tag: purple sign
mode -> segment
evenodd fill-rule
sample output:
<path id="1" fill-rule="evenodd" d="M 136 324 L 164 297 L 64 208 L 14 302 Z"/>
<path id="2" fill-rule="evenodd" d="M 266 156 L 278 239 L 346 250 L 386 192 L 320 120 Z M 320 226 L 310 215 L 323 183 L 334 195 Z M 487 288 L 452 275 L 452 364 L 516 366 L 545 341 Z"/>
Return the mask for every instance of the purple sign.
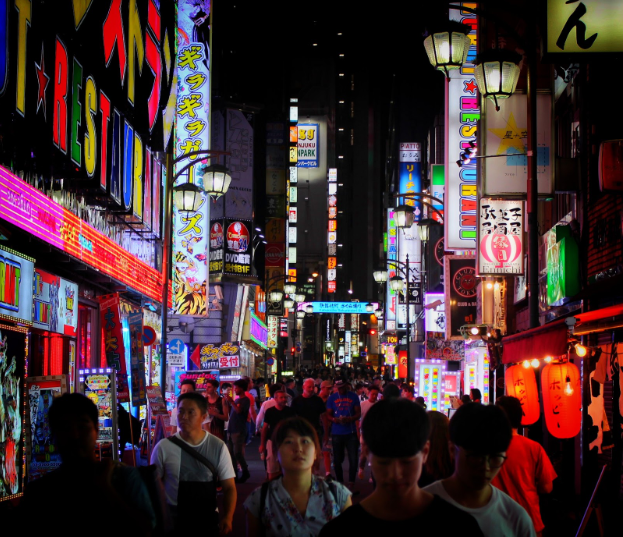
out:
<path id="1" fill-rule="evenodd" d="M 268 331 L 266 325 L 257 317 L 253 314 L 251 314 L 250 336 L 252 340 L 263 348 L 268 349 L 267 345 Z"/>

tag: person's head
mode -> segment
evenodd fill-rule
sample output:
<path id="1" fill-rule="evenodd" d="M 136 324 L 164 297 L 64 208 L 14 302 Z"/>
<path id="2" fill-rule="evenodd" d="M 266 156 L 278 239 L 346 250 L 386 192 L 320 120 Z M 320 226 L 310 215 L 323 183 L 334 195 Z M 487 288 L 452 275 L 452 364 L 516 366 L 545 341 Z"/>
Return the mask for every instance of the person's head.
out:
<path id="1" fill-rule="evenodd" d="M 284 389 L 280 391 L 276 391 L 273 396 L 277 407 L 281 410 L 286 407 L 287 401 L 287 393 Z"/>
<path id="2" fill-rule="evenodd" d="M 452 455 L 449 443 L 449 419 L 445 414 L 435 411 L 427 411 L 431 426 L 431 430 L 429 439 L 430 445 L 429 457 L 426 462 L 426 468 L 428 472 L 435 480 L 442 479 L 449 477 L 453 473 L 452 460 Z"/>
<path id="3" fill-rule="evenodd" d="M 239 379 L 234 382 L 234 392 L 237 396 L 241 396 L 245 393 L 247 386 L 247 382 L 242 379 Z"/>
<path id="4" fill-rule="evenodd" d="M 293 389 L 294 388 L 296 383 L 294 378 L 287 378 L 285 382 L 285 384 L 286 388 L 291 389 Z"/>
<path id="5" fill-rule="evenodd" d="M 307 378 L 303 383 L 303 393 L 302 391 L 303 396 L 307 398 L 312 397 L 315 393 L 315 384 L 314 379 L 310 378 Z"/>
<path id="6" fill-rule="evenodd" d="M 363 383 L 356 383 L 355 388 L 355 392 L 357 395 L 361 395 L 362 394 L 364 390 L 364 386 Z"/>
<path id="7" fill-rule="evenodd" d="M 472 402 L 481 402 L 482 400 L 482 395 L 480 390 L 476 388 L 472 388 L 470 391 L 470 394 Z"/>
<path id="8" fill-rule="evenodd" d="M 496 400 L 496 405 L 504 410 L 509 421 L 512 429 L 517 429 L 521 426 L 521 422 L 524 414 L 520 400 L 518 398 L 510 396 L 501 396 Z"/>
<path id="9" fill-rule="evenodd" d="M 55 446 L 64 461 L 69 462 L 81 459 L 90 460 L 94 459 L 99 426 L 98 420 L 99 416 L 98 409 L 92 400 L 82 394 L 76 393 L 70 394 L 66 393 L 53 400 L 48 412 L 48 418 L 51 432 L 55 440 Z"/>
<path id="10" fill-rule="evenodd" d="M 177 400 L 177 411 L 178 426 L 182 432 L 191 432 L 201 430 L 203 421 L 207 418 L 207 401 L 202 395 L 196 392 L 188 392 L 180 395 Z"/>
<path id="11" fill-rule="evenodd" d="M 375 403 L 378 399 L 379 391 L 379 387 L 377 386 L 371 386 L 368 391 L 368 395 L 370 403 Z"/>
<path id="12" fill-rule="evenodd" d="M 345 395 L 349 390 L 349 384 L 345 381 L 341 379 L 340 379 L 336 381 L 335 385 L 339 394 L 341 395 Z"/>
<path id="13" fill-rule="evenodd" d="M 314 462 L 321 452 L 318 436 L 313 426 L 306 419 L 299 417 L 292 417 L 279 422 L 272 435 L 273 450 L 274 449 L 284 474 L 290 471 L 296 471 L 307 470 L 311 472 Z"/>
<path id="14" fill-rule="evenodd" d="M 320 386 L 320 390 L 319 395 L 324 398 L 328 397 L 331 393 L 333 388 L 333 383 L 329 380 L 323 380 Z"/>
<path id="15" fill-rule="evenodd" d="M 226 394 L 230 393 L 231 391 L 232 386 L 229 382 L 225 382 L 221 384 L 221 393 Z"/>
<path id="16" fill-rule="evenodd" d="M 400 397 L 400 391 L 399 389 L 396 385 L 392 383 L 388 383 L 383 389 L 383 400 L 386 400 Z"/>
<path id="17" fill-rule="evenodd" d="M 211 395 L 216 394 L 219 386 L 219 382 L 215 379 L 207 379 L 206 382 L 206 393 L 207 395 Z"/>
<path id="18" fill-rule="evenodd" d="M 506 452 L 512 437 L 512 432 L 510 424 L 503 410 L 497 406 L 469 403 L 461 406 L 451 418 L 449 428 L 450 438 L 455 450 L 455 469 L 454 474 L 463 486 L 472 490 L 480 490 L 489 485 L 492 479 L 496 476 L 505 460 Z"/>
<path id="19" fill-rule="evenodd" d="M 414 401 L 419 405 L 426 409 L 427 406 L 424 397 L 420 396 L 419 396 L 417 397 L 416 397 Z"/>
<path id="20" fill-rule="evenodd" d="M 467 404 L 471 402 L 471 398 L 470 397 L 468 394 L 463 394 L 465 395 L 461 396 L 461 404 Z"/>
<path id="21" fill-rule="evenodd" d="M 181 381 L 180 390 L 180 394 L 183 394 L 196 391 L 196 385 L 194 380 L 190 379 L 185 379 Z"/>
<path id="22" fill-rule="evenodd" d="M 414 400 L 414 388 L 407 383 L 403 383 L 401 386 L 401 397 L 408 399 L 412 401 Z"/>
<path id="23" fill-rule="evenodd" d="M 420 476 L 422 465 L 426 460 L 429 451 L 428 438 L 430 430 L 429 420 L 425 410 L 408 399 L 396 398 L 385 399 L 370 407 L 363 421 L 362 428 L 364 442 L 371 457 L 372 471 L 377 481 L 377 485 L 384 494 L 401 495 L 416 486 Z"/>

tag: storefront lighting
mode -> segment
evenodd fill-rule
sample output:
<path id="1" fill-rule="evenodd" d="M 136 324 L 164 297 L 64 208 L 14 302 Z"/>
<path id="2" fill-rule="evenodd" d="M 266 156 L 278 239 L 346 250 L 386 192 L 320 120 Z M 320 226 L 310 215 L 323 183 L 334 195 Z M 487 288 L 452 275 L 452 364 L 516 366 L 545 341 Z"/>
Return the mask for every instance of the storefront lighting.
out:
<path id="1" fill-rule="evenodd" d="M 496 282 L 493 287 L 494 287 L 494 291 L 495 289 L 496 291 L 500 289 L 500 283 L 498 282 Z"/>
<path id="2" fill-rule="evenodd" d="M 511 50 L 505 49 L 492 49 L 484 52 L 478 55 L 475 62 L 475 76 L 479 91 L 483 97 L 487 97 L 491 99 L 495 102 L 496 110 L 499 111 L 498 100 L 507 98 L 511 96 L 515 90 L 520 72 L 519 62 L 523 59 L 521 55 Z"/>
<path id="3" fill-rule="evenodd" d="M 540 363 L 540 361 L 536 358 L 531 361 L 531 366 L 536 369 L 537 368 L 539 367 Z"/>
<path id="4" fill-rule="evenodd" d="M 493 283 L 491 282 L 487 282 L 486 286 L 488 290 L 493 289 Z"/>
<path id="5" fill-rule="evenodd" d="M 524 360 L 522 364 L 524 368 L 529 369 L 530 367 L 530 361 L 528 360 Z"/>
<path id="6" fill-rule="evenodd" d="M 564 391 L 565 395 L 570 396 L 574 393 L 574 390 L 571 384 L 570 378 L 568 375 L 566 378 L 565 388 Z"/>
<path id="7" fill-rule="evenodd" d="M 575 346 L 575 350 L 578 357 L 582 357 L 586 356 L 587 352 L 587 348 L 584 346 L 580 344 L 576 344 Z"/>
<path id="8" fill-rule="evenodd" d="M 470 329 L 471 334 L 474 335 L 478 335 L 479 333 L 479 328 L 475 326 Z"/>
<path id="9" fill-rule="evenodd" d="M 545 362 L 547 363 L 551 363 L 553 358 L 550 356 L 546 356 L 544 359 Z"/>
<path id="10" fill-rule="evenodd" d="M 431 33 L 424 41 L 424 45 L 430 62 L 434 68 L 443 72 L 448 79 L 451 70 L 457 70 L 466 62 L 470 45 L 470 40 L 468 35 L 471 30 L 470 26 L 454 21 L 448 21 L 446 27 L 440 31 Z"/>

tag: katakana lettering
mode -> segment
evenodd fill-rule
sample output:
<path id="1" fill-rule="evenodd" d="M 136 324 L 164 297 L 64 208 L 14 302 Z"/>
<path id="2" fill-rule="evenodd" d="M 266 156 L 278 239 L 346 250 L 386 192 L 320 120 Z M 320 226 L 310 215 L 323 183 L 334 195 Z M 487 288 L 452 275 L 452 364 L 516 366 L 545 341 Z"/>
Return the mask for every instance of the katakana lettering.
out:
<path id="1" fill-rule="evenodd" d="M 198 89 L 206 82 L 207 78 L 204 74 L 200 73 L 197 73 L 190 75 L 185 78 L 185 82 L 189 85 L 190 90 L 195 91 Z"/>
<path id="2" fill-rule="evenodd" d="M 194 140 L 190 139 L 186 139 L 178 146 L 181 152 L 182 151 L 183 155 L 186 155 L 190 153 L 195 152 L 200 150 L 202 145 L 202 140 L 200 139 Z M 197 155 L 190 155 L 188 158 L 191 160 L 197 159 Z"/>
<path id="3" fill-rule="evenodd" d="M 202 96 L 203 95 L 194 93 L 189 96 L 186 96 L 181 99 L 181 102 L 178 107 L 178 113 L 180 117 L 188 116 L 190 118 L 195 118 L 196 114 L 195 109 L 200 108 L 203 104 L 201 100 Z"/>
<path id="4" fill-rule="evenodd" d="M 197 69 L 196 62 L 203 60 L 203 54 L 200 46 L 195 45 L 181 50 L 179 54 L 179 60 L 178 67 L 181 69 L 188 67 L 193 71 Z"/>
<path id="5" fill-rule="evenodd" d="M 206 122 L 198 119 L 184 125 L 184 129 L 188 132 L 190 136 L 196 137 L 204 131 L 206 126 Z"/>
<path id="6" fill-rule="evenodd" d="M 186 227 L 180 231 L 180 234 L 184 234 L 192 231 L 193 232 L 199 235 L 201 235 L 203 231 L 201 226 L 198 225 L 203 218 L 203 214 L 199 213 L 186 217 L 182 217 L 182 222 L 186 223 Z"/>

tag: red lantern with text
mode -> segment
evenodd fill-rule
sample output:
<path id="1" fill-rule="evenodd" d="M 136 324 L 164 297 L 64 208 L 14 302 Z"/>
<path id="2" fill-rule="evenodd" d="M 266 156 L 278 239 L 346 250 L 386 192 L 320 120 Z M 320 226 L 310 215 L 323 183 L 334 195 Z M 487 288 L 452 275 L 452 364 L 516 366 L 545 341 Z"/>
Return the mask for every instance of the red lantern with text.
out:
<path id="1" fill-rule="evenodd" d="M 523 413 L 521 425 L 526 426 L 534 424 L 539 418 L 540 414 L 540 409 L 536 379 L 533 367 L 528 369 L 521 366 L 512 366 L 506 370 L 505 376 L 506 392 L 508 396 L 516 397 L 521 402 Z"/>
<path id="2" fill-rule="evenodd" d="M 554 437 L 562 439 L 575 437 L 580 431 L 582 410 L 580 375 L 577 366 L 568 362 L 557 364 L 550 364 L 544 367 L 541 376 L 541 385 L 543 396 L 543 406 L 547 429 Z"/>
<path id="3" fill-rule="evenodd" d="M 399 359 L 398 374 L 398 378 L 402 378 L 406 379 L 407 377 L 407 352 L 405 351 L 399 351 Z"/>

